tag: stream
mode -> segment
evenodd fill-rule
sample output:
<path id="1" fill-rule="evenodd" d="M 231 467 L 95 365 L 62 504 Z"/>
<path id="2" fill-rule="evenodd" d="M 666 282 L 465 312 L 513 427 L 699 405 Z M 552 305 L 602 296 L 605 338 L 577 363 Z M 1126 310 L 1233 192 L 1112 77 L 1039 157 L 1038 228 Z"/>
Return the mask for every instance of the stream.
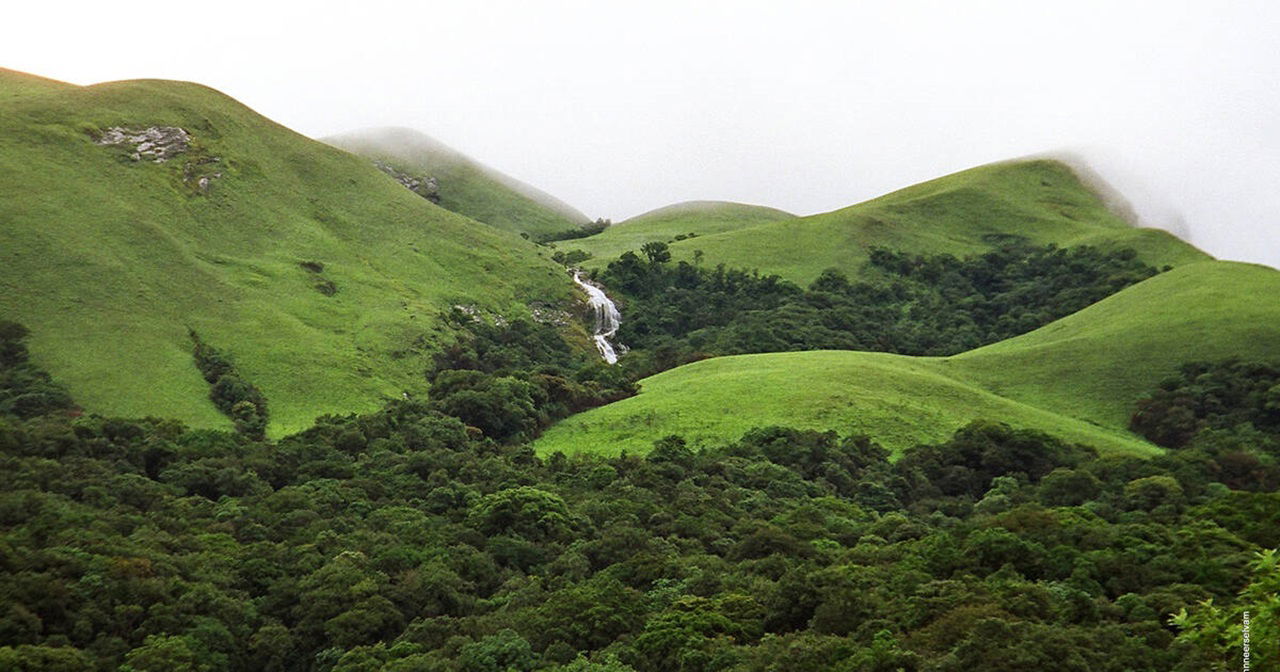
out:
<path id="1" fill-rule="evenodd" d="M 621 317 L 615 303 L 607 296 L 603 290 L 581 279 L 580 272 L 575 270 L 573 274 L 573 281 L 584 289 L 589 297 L 589 304 L 594 311 L 595 317 L 593 338 L 602 357 L 608 364 L 615 364 L 618 359 L 618 352 L 609 340 L 617 333 L 620 323 Z M 619 346 L 624 352 L 625 347 Z"/>

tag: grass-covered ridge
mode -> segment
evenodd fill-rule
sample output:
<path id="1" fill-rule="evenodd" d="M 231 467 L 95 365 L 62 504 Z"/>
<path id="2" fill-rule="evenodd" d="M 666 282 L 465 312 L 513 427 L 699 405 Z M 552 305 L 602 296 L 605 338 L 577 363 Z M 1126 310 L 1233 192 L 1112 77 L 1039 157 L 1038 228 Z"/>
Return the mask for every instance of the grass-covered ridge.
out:
<path id="1" fill-rule="evenodd" d="M 271 406 L 273 434 L 302 428 L 319 414 L 372 410 L 386 398 L 421 391 L 425 354 L 441 336 L 438 315 L 452 303 L 475 304 L 485 311 L 519 315 L 531 300 L 558 302 L 573 296 L 570 280 L 535 245 L 431 204 L 393 181 L 363 159 L 306 138 L 263 118 L 220 92 L 190 83 L 144 80 L 51 90 L 4 103 L 0 121 L 0 314 L 30 327 L 32 359 L 65 383 L 85 410 L 110 414 L 170 416 L 200 427 L 230 426 L 208 399 L 208 387 L 194 365 L 189 330 L 232 357 L 239 372 L 261 388 Z M 165 163 L 130 160 L 124 149 L 94 145 L 93 135 L 113 127 L 180 126 L 192 135 L 190 150 Z M 188 171 L 217 175 L 202 194 Z"/>
<path id="2" fill-rule="evenodd" d="M 705 265 L 721 263 L 734 268 L 754 268 L 806 285 L 827 268 L 837 268 L 853 276 L 864 266 L 871 248 L 880 247 L 912 253 L 948 253 L 958 256 L 982 252 L 1016 239 L 1035 245 L 1056 244 L 1063 247 L 1093 245 L 1108 250 L 1133 248 L 1144 262 L 1159 267 L 1210 259 L 1204 253 L 1165 231 L 1134 227 L 1108 209 L 1101 198 L 1090 190 L 1066 164 L 1054 160 L 1036 159 L 984 165 L 913 186 L 833 212 L 752 225 L 672 243 L 673 258 L 693 262 L 696 250 L 702 250 Z M 604 265 L 610 258 L 599 254 L 594 263 Z M 561 247 L 590 249 L 573 241 Z"/>
<path id="3" fill-rule="evenodd" d="M 832 428 L 876 436 L 887 447 L 897 450 L 938 438 L 978 416 L 1040 430 L 1107 451 L 1148 454 L 1157 449 L 1126 429 L 1136 399 L 1187 361 L 1233 357 L 1264 358 L 1280 351 L 1280 305 L 1258 301 L 1257 297 L 1280 295 L 1280 272 L 1265 267 L 1227 262 L 1190 264 L 1132 286 L 1084 310 L 1025 335 L 949 358 L 929 358 L 842 351 L 818 351 L 723 357 L 690 364 L 641 380 L 641 394 L 570 418 L 555 425 L 535 444 L 540 452 L 647 451 L 654 440 L 677 433 L 698 444 L 731 440 L 752 426 L 773 423 L 812 428 Z"/>
<path id="4" fill-rule="evenodd" d="M 544 192 L 480 163 L 420 132 L 402 128 L 376 128 L 324 138 L 324 142 L 369 159 L 383 161 L 408 174 L 437 178 L 439 202 L 442 207 L 499 228 L 535 236 L 559 233 L 579 228 L 589 222 L 588 217 L 567 204 Z"/>
<path id="5" fill-rule="evenodd" d="M 727 232 L 761 224 L 793 219 L 795 215 L 769 207 L 717 201 L 691 201 L 659 208 L 615 224 L 596 235 L 581 239 L 564 241 L 556 244 L 559 249 L 569 251 L 577 249 L 590 253 L 593 257 L 582 265 L 590 268 L 602 267 L 625 252 L 638 249 L 646 243 L 653 242 L 673 243 L 684 239 L 690 234 L 697 234 L 691 240 L 696 241 L 697 237 Z"/>
<path id="6" fill-rule="evenodd" d="M 30 74 L 7 69 L 0 67 L 0 104 L 22 98 L 75 88 L 75 85 Z"/>

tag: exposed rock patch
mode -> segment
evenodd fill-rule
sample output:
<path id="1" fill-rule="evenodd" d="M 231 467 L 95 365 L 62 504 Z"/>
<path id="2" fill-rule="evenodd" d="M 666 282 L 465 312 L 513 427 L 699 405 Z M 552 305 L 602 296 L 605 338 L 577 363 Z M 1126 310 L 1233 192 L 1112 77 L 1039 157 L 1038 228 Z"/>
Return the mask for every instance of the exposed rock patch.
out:
<path id="1" fill-rule="evenodd" d="M 435 203 L 439 203 L 438 184 L 436 177 L 426 176 L 414 176 L 399 170 L 384 162 L 375 160 L 373 163 L 378 169 L 394 178 L 404 186 L 422 197 Z"/>
<path id="2" fill-rule="evenodd" d="M 184 128 L 169 126 L 153 126 L 138 130 L 121 127 L 107 128 L 95 143 L 99 145 L 121 146 L 132 147 L 131 158 L 136 161 L 146 158 L 156 163 L 162 163 L 176 155 L 187 151 L 190 145 L 190 136 Z"/>
<path id="3" fill-rule="evenodd" d="M 223 173 L 216 170 L 212 170 L 212 166 L 220 163 L 220 159 L 216 157 L 203 157 L 187 162 L 183 167 L 183 182 L 201 194 L 208 194 L 212 185 L 213 180 L 222 177 Z"/>
<path id="4" fill-rule="evenodd" d="M 538 323 L 556 326 L 566 326 L 574 319 L 572 314 L 568 311 L 548 306 L 540 305 L 530 305 L 533 320 Z"/>

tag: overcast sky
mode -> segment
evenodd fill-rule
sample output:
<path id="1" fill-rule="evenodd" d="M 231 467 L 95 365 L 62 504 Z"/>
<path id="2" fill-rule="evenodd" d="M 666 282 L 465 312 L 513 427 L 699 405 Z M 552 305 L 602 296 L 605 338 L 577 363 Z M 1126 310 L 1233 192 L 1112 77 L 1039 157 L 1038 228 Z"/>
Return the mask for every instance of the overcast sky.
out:
<path id="1" fill-rule="evenodd" d="M 1192 241 L 1217 256 L 1280 265 L 1280 2 L 1051 2 L 872 2 L 657 2 L 495 2 L 452 0 L 445 2 L 362 2 L 347 10 L 328 10 L 326 4 L 132 2 L 91 12 L 54 1 L 7 7 L 0 33 L 0 65 L 78 83 L 149 77 L 198 81 L 222 90 L 277 121 L 313 137 L 382 124 L 413 127 L 568 202 L 591 216 L 619 219 L 684 199 L 723 199 L 770 205 L 803 214 L 833 210 L 925 179 L 986 162 L 1053 150 L 1077 151 L 1130 198 L 1147 224 L 1189 230 Z"/>

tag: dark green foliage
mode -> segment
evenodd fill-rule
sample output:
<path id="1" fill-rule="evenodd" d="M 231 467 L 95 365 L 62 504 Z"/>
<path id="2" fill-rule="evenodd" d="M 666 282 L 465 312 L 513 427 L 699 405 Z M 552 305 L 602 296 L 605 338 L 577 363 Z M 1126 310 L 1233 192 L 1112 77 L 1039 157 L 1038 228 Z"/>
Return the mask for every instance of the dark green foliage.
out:
<path id="1" fill-rule="evenodd" d="M 595 235 L 603 231 L 613 223 L 608 219 L 598 219 L 594 222 L 583 226 L 554 233 L 538 235 L 534 237 L 535 242 L 542 243 L 547 243 L 566 240 L 570 240 L 583 238 Z"/>
<path id="2" fill-rule="evenodd" d="M 19 418 L 30 418 L 58 411 L 72 411 L 76 408 L 65 387 L 53 381 L 47 373 L 30 362 L 30 358 L 25 342 L 30 332 L 22 325 L 13 321 L 0 320 L 0 416 L 15 416 Z"/>
<path id="3" fill-rule="evenodd" d="M 193 354 L 196 365 L 204 378 L 210 385 L 210 398 L 218 409 L 232 419 L 237 431 L 253 438 L 263 438 L 268 421 L 267 403 L 260 389 L 240 376 L 227 355 L 201 340 L 195 332 L 191 330 L 190 335 L 193 342 Z"/>
<path id="4" fill-rule="evenodd" d="M 1231 488 L 1264 492 L 1280 488 L 1280 391 L 1280 364 L 1229 360 L 1215 363 L 1190 363 L 1181 367 L 1178 375 L 1163 381 L 1155 391 L 1139 401 L 1130 423 L 1131 428 L 1156 443 L 1171 448 L 1195 447 L 1211 459 L 1219 480 Z"/>
<path id="5" fill-rule="evenodd" d="M 1130 426 L 1157 444 L 1172 448 L 1186 446 L 1204 429 L 1230 429 L 1246 424 L 1274 438 L 1280 438 L 1280 364 L 1231 360 L 1215 363 L 1197 362 L 1183 365 L 1177 375 L 1166 380 L 1149 396 L 1139 401 Z"/>
<path id="6" fill-rule="evenodd" d="M 1064 249 L 1051 246 L 1040 248 L 1014 243 L 982 255 L 960 259 L 949 255 L 919 256 L 878 249 L 872 252 L 866 281 L 854 282 L 833 269 L 822 273 L 806 291 L 779 278 L 717 268 L 712 271 L 682 262 L 672 267 L 666 244 L 654 241 L 640 250 L 646 258 L 627 252 L 608 266 L 601 278 L 606 287 L 621 294 L 626 303 L 619 340 L 638 351 L 631 366 L 648 373 L 709 355 L 823 349 L 856 349 L 920 355 L 950 355 L 1030 331 L 1154 275 L 1158 271 L 1139 262 L 1132 250 L 1106 252 L 1090 247 Z"/>
<path id="7" fill-rule="evenodd" d="M 0 422 L 0 668 L 13 670 L 404 671 L 562 670 L 612 672 L 819 670 L 1197 670 L 1228 652 L 1218 634 L 1245 604 L 1264 618 L 1274 614 L 1275 556 L 1255 552 L 1277 542 L 1275 493 L 1232 491 L 1213 447 L 1241 439 L 1239 434 L 1201 437 L 1176 453 L 1153 460 L 1102 457 L 1039 433 L 976 421 L 942 444 L 913 448 L 896 462 L 870 438 L 779 427 L 758 428 L 729 445 L 694 450 L 681 436 L 665 437 L 645 456 L 539 458 L 514 440 L 529 429 L 511 418 L 538 423 L 555 403 L 543 378 L 564 380 L 553 367 L 546 372 L 437 370 L 432 402 L 396 401 L 374 415 L 319 418 L 313 428 L 275 443 L 156 419 L 74 418 L 58 413 Z M 235 368 L 214 349 L 200 348 L 201 368 L 225 382 Z"/>
<path id="8" fill-rule="evenodd" d="M 507 441 L 531 438 L 558 418 L 633 395 L 637 389 L 619 369 L 602 364 L 593 356 L 572 350 L 554 326 L 520 319 L 493 323 L 475 318 L 456 309 L 449 318 L 458 331 L 458 340 L 437 354 L 427 376 L 432 382 L 431 396 L 433 405 L 444 413 L 458 418 L 492 438 Z"/>

